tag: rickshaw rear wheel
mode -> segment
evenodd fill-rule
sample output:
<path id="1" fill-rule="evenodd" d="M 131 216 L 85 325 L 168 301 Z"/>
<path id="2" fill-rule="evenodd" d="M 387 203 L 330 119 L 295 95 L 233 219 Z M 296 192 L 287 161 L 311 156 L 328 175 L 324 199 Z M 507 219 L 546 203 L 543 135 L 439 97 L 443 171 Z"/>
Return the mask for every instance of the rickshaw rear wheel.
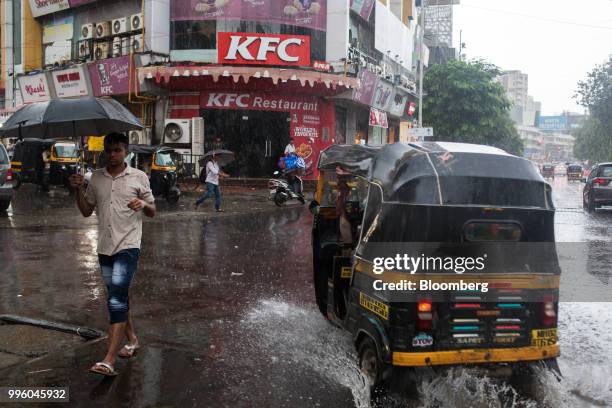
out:
<path id="1" fill-rule="evenodd" d="M 382 386 L 383 361 L 381 361 L 376 345 L 372 339 L 366 336 L 359 345 L 358 349 L 359 367 L 362 374 L 369 382 L 372 391 L 378 389 Z"/>

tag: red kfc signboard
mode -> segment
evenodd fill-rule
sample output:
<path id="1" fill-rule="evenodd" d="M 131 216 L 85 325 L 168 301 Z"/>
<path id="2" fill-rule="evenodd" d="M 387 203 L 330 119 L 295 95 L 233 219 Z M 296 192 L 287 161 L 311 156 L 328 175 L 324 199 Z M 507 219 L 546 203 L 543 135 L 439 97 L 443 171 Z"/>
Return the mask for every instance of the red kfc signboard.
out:
<path id="1" fill-rule="evenodd" d="M 260 65 L 310 66 L 310 36 L 272 34 L 238 33 L 218 32 L 218 63 L 225 64 Z"/>

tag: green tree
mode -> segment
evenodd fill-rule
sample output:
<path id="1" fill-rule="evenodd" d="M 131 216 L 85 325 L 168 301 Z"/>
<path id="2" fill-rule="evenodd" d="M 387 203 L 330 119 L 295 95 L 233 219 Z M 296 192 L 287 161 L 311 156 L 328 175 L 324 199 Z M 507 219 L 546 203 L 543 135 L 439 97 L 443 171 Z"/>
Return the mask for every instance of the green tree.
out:
<path id="1" fill-rule="evenodd" d="M 574 155 L 578 158 L 595 162 L 612 161 L 612 58 L 605 63 L 597 66 L 587 75 L 586 80 L 579 82 L 575 97 L 580 105 L 586 107 L 589 111 L 589 115 L 581 128 L 574 133 L 576 139 L 574 147 Z"/>
<path id="2" fill-rule="evenodd" d="M 514 154 L 521 155 L 523 150 L 523 144 L 509 115 L 511 106 L 502 86 L 492 80 L 501 73 L 497 67 L 482 61 L 462 61 L 456 60 L 444 65 L 435 65 L 425 74 L 424 87 L 427 94 L 423 103 L 424 116 L 423 121 L 425 125 L 434 127 L 435 140 L 474 143 L 495 146 Z"/>

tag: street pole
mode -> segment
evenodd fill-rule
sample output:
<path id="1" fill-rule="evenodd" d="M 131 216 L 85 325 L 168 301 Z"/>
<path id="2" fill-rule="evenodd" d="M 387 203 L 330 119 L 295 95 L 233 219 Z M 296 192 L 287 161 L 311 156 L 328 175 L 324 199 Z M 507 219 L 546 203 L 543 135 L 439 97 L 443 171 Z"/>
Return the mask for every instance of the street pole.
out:
<path id="1" fill-rule="evenodd" d="M 424 72 L 423 74 L 424 66 L 423 60 L 424 54 L 423 50 L 424 46 L 424 36 L 425 8 L 425 0 L 421 0 L 421 12 L 419 17 L 420 21 L 419 25 L 420 27 L 420 45 L 419 78 L 419 118 L 418 122 L 420 127 L 424 126 L 423 125 L 423 115 L 422 111 L 423 101 L 423 84 Z"/>

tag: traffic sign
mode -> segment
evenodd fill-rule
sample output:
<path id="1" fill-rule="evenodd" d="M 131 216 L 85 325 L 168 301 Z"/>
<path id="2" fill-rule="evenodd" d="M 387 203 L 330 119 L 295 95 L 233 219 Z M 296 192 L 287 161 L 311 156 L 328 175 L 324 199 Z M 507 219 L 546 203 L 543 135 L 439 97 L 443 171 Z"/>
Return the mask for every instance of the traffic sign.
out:
<path id="1" fill-rule="evenodd" d="M 408 129 L 408 135 L 412 137 L 433 137 L 434 135 L 433 128 L 431 127 L 427 127 L 425 128 L 412 128 Z"/>

